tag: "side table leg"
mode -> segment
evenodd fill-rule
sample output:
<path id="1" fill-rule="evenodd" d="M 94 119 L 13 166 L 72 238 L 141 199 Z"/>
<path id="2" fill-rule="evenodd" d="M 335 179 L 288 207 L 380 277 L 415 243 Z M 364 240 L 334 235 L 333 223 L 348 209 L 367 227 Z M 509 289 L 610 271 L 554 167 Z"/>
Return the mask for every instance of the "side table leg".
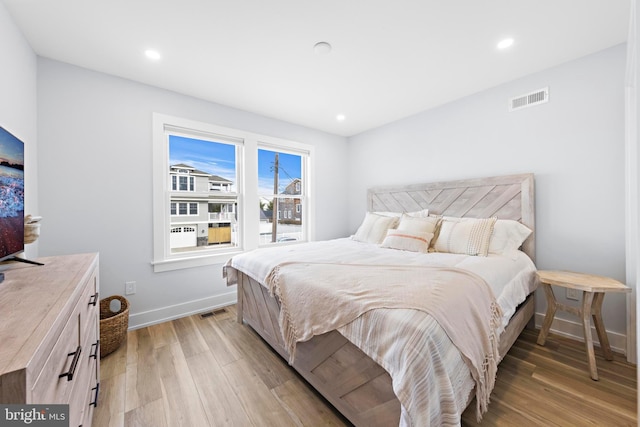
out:
<path id="1" fill-rule="evenodd" d="M 584 333 L 586 351 L 587 351 L 590 374 L 592 379 L 598 381 L 598 376 L 591 332 L 591 311 L 594 295 L 592 292 L 583 291 L 583 301 L 581 313 Z"/>
<path id="2" fill-rule="evenodd" d="M 606 331 L 603 322 L 601 313 L 601 309 L 605 293 L 601 292 L 594 293 L 595 294 L 592 306 L 592 316 L 593 320 L 598 336 L 603 355 L 606 360 L 613 360 L 613 354 L 611 350 L 610 345 Z"/>
<path id="3" fill-rule="evenodd" d="M 547 304 L 547 308 L 544 321 L 537 340 L 537 344 L 544 345 L 549 331 L 554 318 L 557 307 L 557 303 L 551 285 L 542 282 L 542 284 L 545 294 Z"/>

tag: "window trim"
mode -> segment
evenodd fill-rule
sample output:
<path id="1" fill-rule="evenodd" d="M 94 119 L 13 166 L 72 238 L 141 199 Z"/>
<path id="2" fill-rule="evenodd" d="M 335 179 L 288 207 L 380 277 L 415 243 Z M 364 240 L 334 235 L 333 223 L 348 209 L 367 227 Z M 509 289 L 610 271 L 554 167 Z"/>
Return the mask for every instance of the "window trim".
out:
<path id="1" fill-rule="evenodd" d="M 259 248 L 259 210 L 247 208 L 253 206 L 253 201 L 258 199 L 258 147 L 297 154 L 303 153 L 305 159 L 303 184 L 308 208 L 303 209 L 303 222 L 306 226 L 307 241 L 315 239 L 314 208 L 313 199 L 315 187 L 313 173 L 314 149 L 311 145 L 193 120 L 153 112 L 152 121 L 153 154 L 153 259 L 151 263 L 155 272 L 160 272 L 216 264 L 224 264 L 234 255 Z M 195 138 L 210 139 L 234 143 L 240 147 L 237 151 L 237 209 L 239 233 L 238 248 L 218 248 L 190 253 L 172 254 L 169 245 L 169 232 L 171 221 L 169 206 L 170 201 L 169 158 L 168 139 L 167 132 Z"/>

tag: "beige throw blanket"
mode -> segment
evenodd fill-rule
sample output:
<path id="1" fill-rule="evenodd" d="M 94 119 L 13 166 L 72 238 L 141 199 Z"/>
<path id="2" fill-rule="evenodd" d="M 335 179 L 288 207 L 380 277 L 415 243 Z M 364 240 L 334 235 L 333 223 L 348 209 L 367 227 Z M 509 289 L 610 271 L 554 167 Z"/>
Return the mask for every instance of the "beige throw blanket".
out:
<path id="1" fill-rule="evenodd" d="M 443 329 L 461 353 L 470 370 L 476 385 L 477 413 L 479 418 L 487 409 L 490 394 L 494 386 L 499 358 L 497 330 L 501 316 L 500 309 L 489 287 L 483 279 L 473 273 L 456 268 L 415 266 L 306 263 L 293 262 L 280 264 L 268 274 L 266 284 L 271 292 L 282 302 L 279 321 L 286 347 L 290 355 L 290 363 L 294 361 L 296 343 L 344 326 L 370 310 L 381 308 L 407 308 L 421 311 L 431 315 Z"/>

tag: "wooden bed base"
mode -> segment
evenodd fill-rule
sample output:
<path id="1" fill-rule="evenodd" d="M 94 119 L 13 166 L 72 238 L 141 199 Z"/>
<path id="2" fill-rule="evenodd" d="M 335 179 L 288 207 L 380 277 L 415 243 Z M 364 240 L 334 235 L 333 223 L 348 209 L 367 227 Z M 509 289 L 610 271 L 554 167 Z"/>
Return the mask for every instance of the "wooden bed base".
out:
<path id="1" fill-rule="evenodd" d="M 335 330 L 297 344 L 296 357 L 293 367 L 303 377 L 342 414 L 356 426 L 389 426 L 398 425 L 400 418 L 400 404 L 392 388 L 391 378 L 385 370 Z M 238 322 L 246 322 L 274 349 L 286 360 L 288 359 L 278 322 L 280 306 L 278 301 L 270 295 L 267 289 L 249 276 L 238 272 L 238 301 L 237 306 Z M 534 314 L 534 299 L 532 294 L 517 310 L 501 337 L 500 344 L 500 355 L 505 355 Z"/>
<path id="2" fill-rule="evenodd" d="M 293 367 L 322 395 L 341 413 L 356 426 L 387 426 L 398 425 L 401 413 L 400 404 L 392 389 L 390 376 L 384 369 L 335 330 L 297 345 L 296 358 Z M 535 262 L 534 179 L 532 174 L 506 176 L 399 186 L 386 186 L 369 189 L 367 195 L 367 210 L 373 211 L 409 212 L 428 208 L 431 213 L 459 217 L 485 218 L 495 216 L 501 219 L 510 219 L 522 222 L 534 232 L 522 246 L 522 250 Z M 243 273 L 238 271 L 238 322 L 246 322 L 271 346 L 284 358 L 288 360 L 278 322 L 279 302 L 269 294 L 266 288 Z M 535 300 L 531 294 L 512 317 L 500 340 L 500 354 L 504 355 L 533 317 Z"/>

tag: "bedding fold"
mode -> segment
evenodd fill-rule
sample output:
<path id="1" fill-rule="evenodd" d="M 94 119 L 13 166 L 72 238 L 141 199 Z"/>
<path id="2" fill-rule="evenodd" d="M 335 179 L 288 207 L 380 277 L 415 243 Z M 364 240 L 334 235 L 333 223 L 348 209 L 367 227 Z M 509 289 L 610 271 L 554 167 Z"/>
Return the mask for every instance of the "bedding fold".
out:
<path id="1" fill-rule="evenodd" d="M 491 289 L 484 279 L 474 273 L 457 268 L 447 267 L 294 262 L 284 262 L 276 266 L 268 273 L 265 282 L 270 292 L 280 300 L 281 306 L 279 321 L 285 344 L 290 356 L 290 363 L 294 362 L 296 344 L 334 329 L 345 327 L 366 313 L 378 309 L 407 309 L 416 310 L 432 316 L 460 352 L 471 373 L 476 386 L 477 414 L 479 420 L 486 410 L 495 381 L 499 358 L 498 349 L 498 333 L 501 323 L 501 310 Z M 374 328 L 368 331 L 369 347 L 385 342 L 386 337 L 379 336 Z M 411 381 L 397 385 L 396 395 L 400 396 L 417 392 L 404 389 L 412 387 Z M 392 354 L 387 361 L 404 359 Z M 392 351 L 403 352 L 404 348 L 398 347 Z M 390 366 L 388 371 L 403 369 Z"/>

